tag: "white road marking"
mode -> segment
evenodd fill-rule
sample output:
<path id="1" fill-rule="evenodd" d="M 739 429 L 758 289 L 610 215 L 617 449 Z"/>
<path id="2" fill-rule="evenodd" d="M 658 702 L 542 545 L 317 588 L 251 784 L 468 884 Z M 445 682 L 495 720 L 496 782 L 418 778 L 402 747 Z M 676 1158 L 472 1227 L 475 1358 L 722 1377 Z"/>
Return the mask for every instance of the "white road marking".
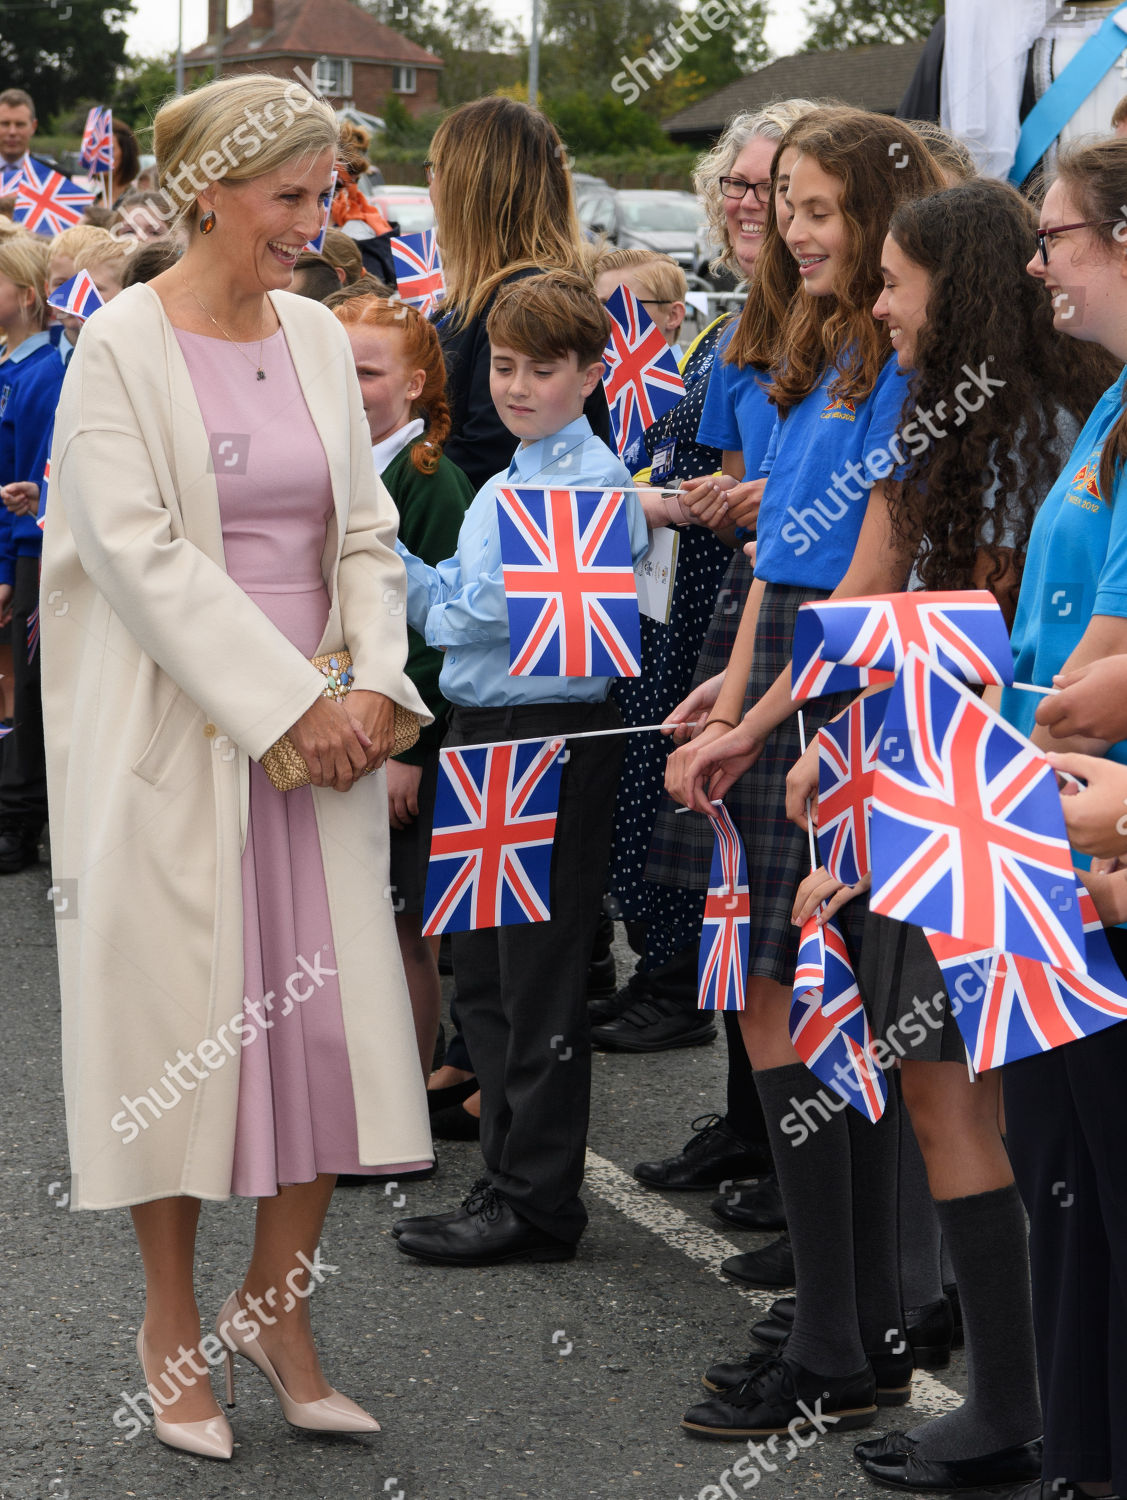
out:
<path id="1" fill-rule="evenodd" d="M 739 1286 L 720 1269 L 722 1261 L 740 1252 L 740 1247 L 718 1233 L 692 1219 L 653 1189 L 642 1187 L 632 1176 L 588 1147 L 584 1186 L 632 1221 L 717 1275 L 726 1288 L 745 1300 L 756 1315 L 765 1315 L 778 1293 Z M 931 1417 L 961 1406 L 963 1398 L 928 1372 L 915 1371 L 910 1409 Z"/>

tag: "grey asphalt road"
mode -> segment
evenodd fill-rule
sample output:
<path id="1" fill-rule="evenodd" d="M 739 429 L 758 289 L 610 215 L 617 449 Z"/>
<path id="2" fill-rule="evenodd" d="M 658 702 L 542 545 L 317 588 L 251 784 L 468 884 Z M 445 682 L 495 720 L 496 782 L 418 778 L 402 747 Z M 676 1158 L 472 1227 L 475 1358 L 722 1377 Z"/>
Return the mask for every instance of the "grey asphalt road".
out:
<path id="1" fill-rule="evenodd" d="M 142 1278 L 126 1212 L 69 1213 L 49 874 L 46 866 L 0 880 L 0 1252 L 4 1282 L 0 1299 L 0 1500 L 210 1500 L 241 1496 L 288 1500 L 587 1500 L 714 1500 L 756 1492 L 770 1500 L 856 1500 L 876 1494 L 850 1456 L 855 1435 L 830 1433 L 787 1460 L 784 1443 L 759 1466 L 740 1444 L 693 1440 L 678 1424 L 683 1410 L 700 1397 L 699 1373 L 713 1360 L 746 1352 L 748 1323 L 772 1298 L 745 1294 L 713 1268 L 726 1249 L 756 1248 L 770 1238 L 732 1232 L 709 1214 L 709 1194 L 648 1194 L 629 1177 L 635 1160 L 675 1150 L 689 1135 L 689 1121 L 723 1101 L 723 1043 L 649 1057 L 596 1054 L 587 1200 L 592 1222 L 573 1264 L 456 1270 L 425 1267 L 398 1253 L 388 1232 L 394 1217 L 453 1207 L 477 1171 L 476 1145 L 440 1144 L 440 1171 L 426 1183 L 338 1190 L 326 1228 L 323 1258 L 337 1269 L 314 1295 L 313 1315 L 327 1372 L 334 1383 L 377 1415 L 383 1431 L 371 1437 L 326 1439 L 289 1430 L 264 1379 L 240 1361 L 234 1461 L 223 1465 L 171 1452 L 146 1432 L 131 1440 L 111 1419 L 126 1397 L 142 1388 L 132 1345 L 142 1312 Z M 212 1317 L 240 1278 L 252 1235 L 251 1205 L 239 1200 L 203 1207 L 197 1290 L 205 1318 Z M 912 1408 L 895 1410 L 887 1427 L 908 1427 L 966 1391 L 965 1367 L 959 1355 L 938 1381 L 917 1378 Z"/>

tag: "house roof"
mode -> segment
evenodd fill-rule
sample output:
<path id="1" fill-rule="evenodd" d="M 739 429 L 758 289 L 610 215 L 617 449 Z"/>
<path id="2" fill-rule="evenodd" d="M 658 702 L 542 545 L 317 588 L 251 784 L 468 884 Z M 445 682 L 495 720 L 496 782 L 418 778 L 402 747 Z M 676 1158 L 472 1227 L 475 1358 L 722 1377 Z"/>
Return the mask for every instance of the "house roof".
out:
<path id="1" fill-rule="evenodd" d="M 386 26 L 349 0 L 274 0 L 274 26 L 264 30 L 255 28 L 250 17 L 231 27 L 226 34 L 222 54 L 225 62 L 281 55 L 312 57 L 326 56 L 434 67 L 444 66 L 441 58 Z M 207 64 L 215 59 L 216 49 L 213 37 L 185 54 L 185 64 Z"/>
<path id="2" fill-rule="evenodd" d="M 893 115 L 907 88 L 925 44 L 921 41 L 901 44 L 881 44 L 800 53 L 781 58 L 734 81 L 712 95 L 697 101 L 663 122 L 663 127 L 672 138 L 717 136 L 734 114 L 744 111 L 753 112 L 778 99 L 801 97 L 817 100 L 831 98 L 875 112 Z"/>

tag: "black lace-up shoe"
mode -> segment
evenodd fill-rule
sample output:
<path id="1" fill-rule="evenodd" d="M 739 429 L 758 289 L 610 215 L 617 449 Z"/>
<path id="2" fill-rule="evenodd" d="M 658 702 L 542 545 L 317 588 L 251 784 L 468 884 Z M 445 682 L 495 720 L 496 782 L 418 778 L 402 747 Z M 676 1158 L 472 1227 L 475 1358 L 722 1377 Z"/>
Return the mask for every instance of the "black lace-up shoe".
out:
<path id="1" fill-rule="evenodd" d="M 395 1241 L 401 1252 L 432 1264 L 476 1266 L 523 1260 L 538 1262 L 570 1260 L 575 1256 L 576 1246 L 540 1229 L 518 1215 L 489 1183 L 468 1198 L 461 1213 L 444 1223 L 431 1222 L 413 1229 L 403 1229 Z"/>
<path id="2" fill-rule="evenodd" d="M 695 1133 L 678 1154 L 661 1160 L 639 1162 L 634 1169 L 634 1177 L 646 1185 L 669 1190 L 692 1190 L 718 1187 L 722 1183 L 769 1170 L 771 1165 L 769 1151 L 764 1147 L 749 1147 L 718 1114 L 699 1116 L 691 1125 Z"/>
<path id="3" fill-rule="evenodd" d="M 740 1385 L 718 1394 L 687 1411 L 681 1425 L 698 1435 L 721 1438 L 750 1438 L 789 1433 L 792 1437 L 804 1431 L 844 1431 L 870 1425 L 877 1412 L 875 1399 L 876 1381 L 870 1365 L 846 1377 L 822 1376 L 782 1357 L 769 1360 Z"/>

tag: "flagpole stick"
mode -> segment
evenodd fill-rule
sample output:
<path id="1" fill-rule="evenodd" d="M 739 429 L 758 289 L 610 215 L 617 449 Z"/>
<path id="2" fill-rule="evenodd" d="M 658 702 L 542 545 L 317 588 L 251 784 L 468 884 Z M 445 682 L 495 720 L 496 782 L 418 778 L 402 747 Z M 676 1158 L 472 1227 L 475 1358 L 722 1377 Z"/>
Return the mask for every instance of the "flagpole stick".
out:
<path id="1" fill-rule="evenodd" d="M 534 744 L 552 740 L 566 741 L 570 740 L 659 731 L 666 727 L 663 723 L 644 726 L 626 726 L 598 731 L 586 731 L 575 733 L 549 733 L 512 740 L 508 739 L 447 747 L 460 751 L 493 748 L 496 744 L 503 743 L 509 745 Z"/>
<path id="2" fill-rule="evenodd" d="M 1016 681 L 1009 685 L 1016 689 L 1036 694 L 1041 696 L 1058 693 L 1060 689 L 1053 687 L 1046 687 Z"/>
<path id="3" fill-rule="evenodd" d="M 807 819 L 807 830 L 812 874 L 818 867 L 815 839 L 812 820 L 812 805 L 811 800 L 808 796 L 805 803 Z M 797 718 L 801 752 L 805 755 L 807 744 L 803 711 L 800 707 L 797 712 Z"/>

